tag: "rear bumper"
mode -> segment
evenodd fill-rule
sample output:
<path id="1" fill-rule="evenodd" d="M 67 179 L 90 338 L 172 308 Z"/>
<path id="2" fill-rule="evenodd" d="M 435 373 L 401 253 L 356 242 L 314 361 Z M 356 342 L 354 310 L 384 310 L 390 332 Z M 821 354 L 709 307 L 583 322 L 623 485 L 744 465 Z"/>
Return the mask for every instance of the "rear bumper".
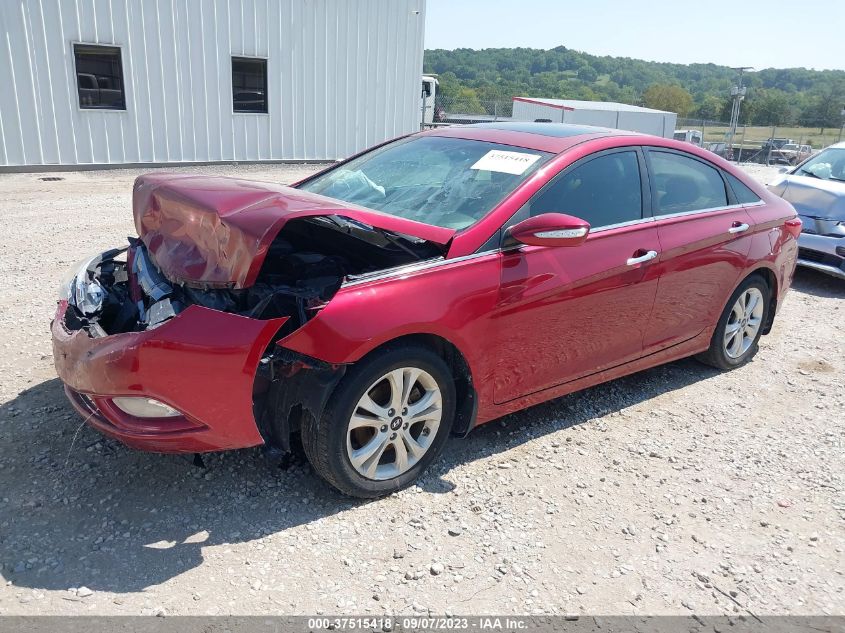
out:
<path id="1" fill-rule="evenodd" d="M 154 330 L 92 338 L 83 330 L 70 331 L 65 325 L 66 303 L 61 302 L 51 326 L 55 367 L 71 402 L 93 428 L 134 448 L 158 452 L 202 452 L 250 447 L 264 443 L 253 414 L 253 390 L 258 364 L 265 349 L 286 319 L 262 321 L 193 306 Z M 170 418 L 138 418 L 125 413 L 113 405 L 111 398 L 116 396 L 145 396 L 156 399 L 178 410 L 183 415 Z"/>

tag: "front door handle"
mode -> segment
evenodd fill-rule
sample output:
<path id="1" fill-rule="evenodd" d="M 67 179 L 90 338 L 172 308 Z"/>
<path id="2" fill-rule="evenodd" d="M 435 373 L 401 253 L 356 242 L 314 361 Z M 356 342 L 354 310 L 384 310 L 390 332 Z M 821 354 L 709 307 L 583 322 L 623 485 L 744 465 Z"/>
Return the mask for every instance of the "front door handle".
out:
<path id="1" fill-rule="evenodd" d="M 627 261 L 627 266 L 633 266 L 656 258 L 658 254 L 657 251 L 649 250 L 643 256 L 629 258 Z"/>
<path id="2" fill-rule="evenodd" d="M 749 225 L 746 223 L 734 223 L 734 225 L 729 229 L 729 233 L 734 234 L 745 232 L 749 229 Z"/>

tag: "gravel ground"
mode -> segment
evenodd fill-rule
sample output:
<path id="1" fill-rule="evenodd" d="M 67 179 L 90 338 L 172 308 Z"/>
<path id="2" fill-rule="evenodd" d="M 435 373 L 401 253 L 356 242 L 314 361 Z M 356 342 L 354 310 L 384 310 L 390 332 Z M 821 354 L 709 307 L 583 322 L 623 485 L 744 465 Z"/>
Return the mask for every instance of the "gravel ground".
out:
<path id="1" fill-rule="evenodd" d="M 450 445 L 418 487 L 368 504 L 343 498 L 318 480 L 300 456 L 287 471 L 269 463 L 257 449 L 210 456 L 202 470 L 183 457 L 136 453 L 84 426 L 65 400 L 53 370 L 48 325 L 54 309 L 57 280 L 70 264 L 90 253 L 120 244 L 132 232 L 130 192 L 135 169 L 76 173 L 0 175 L 0 347 L 0 614 L 105 614 L 402 613 L 769 614 L 844 614 L 845 482 L 844 283 L 801 270 L 773 328 L 752 364 L 723 375 L 688 359 L 628 377 L 493 422 Z M 316 168 L 266 165 L 188 168 L 289 183 Z M 770 178 L 774 170 L 755 168 L 755 177 Z M 42 182 L 42 175 L 59 175 L 62 181 Z"/>

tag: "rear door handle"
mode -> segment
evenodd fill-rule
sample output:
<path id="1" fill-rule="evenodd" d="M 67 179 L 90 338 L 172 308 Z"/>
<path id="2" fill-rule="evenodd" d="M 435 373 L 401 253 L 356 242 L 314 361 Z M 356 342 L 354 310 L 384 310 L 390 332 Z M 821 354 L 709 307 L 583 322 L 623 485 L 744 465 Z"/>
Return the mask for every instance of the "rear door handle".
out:
<path id="1" fill-rule="evenodd" d="M 650 250 L 643 255 L 642 256 L 629 258 L 627 261 L 627 265 L 630 266 L 636 265 L 656 258 L 658 254 L 657 251 Z"/>
<path id="2" fill-rule="evenodd" d="M 746 223 L 736 223 L 729 229 L 729 233 L 736 234 L 744 232 L 749 229 L 749 225 Z"/>

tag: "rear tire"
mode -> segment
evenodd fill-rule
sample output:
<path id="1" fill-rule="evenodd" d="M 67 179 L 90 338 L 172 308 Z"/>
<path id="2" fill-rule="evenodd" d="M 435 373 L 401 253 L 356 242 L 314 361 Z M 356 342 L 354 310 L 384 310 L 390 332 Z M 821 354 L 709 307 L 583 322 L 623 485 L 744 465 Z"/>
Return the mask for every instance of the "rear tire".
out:
<path id="1" fill-rule="evenodd" d="M 362 498 L 376 498 L 402 489 L 413 483 L 441 452 L 450 433 L 454 417 L 456 396 L 453 376 L 444 360 L 429 349 L 413 345 L 400 345 L 375 352 L 350 368 L 333 393 L 320 420 L 303 422 L 302 441 L 307 458 L 317 473 L 330 484 L 346 495 Z"/>
<path id="2" fill-rule="evenodd" d="M 696 356 L 699 361 L 722 370 L 729 370 L 742 365 L 751 359 L 757 353 L 759 340 L 764 326 L 768 321 L 771 304 L 771 290 L 765 280 L 757 274 L 753 274 L 744 280 L 731 296 L 719 319 L 708 350 Z"/>

